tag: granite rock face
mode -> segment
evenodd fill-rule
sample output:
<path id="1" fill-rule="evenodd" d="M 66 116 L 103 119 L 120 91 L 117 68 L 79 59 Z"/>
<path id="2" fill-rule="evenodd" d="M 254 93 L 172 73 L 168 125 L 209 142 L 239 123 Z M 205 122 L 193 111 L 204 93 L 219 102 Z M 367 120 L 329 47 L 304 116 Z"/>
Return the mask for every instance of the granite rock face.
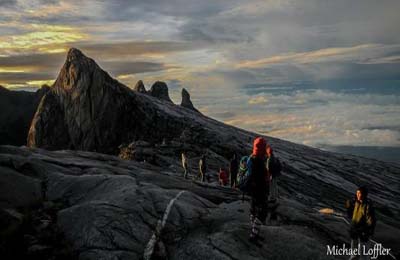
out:
<path id="1" fill-rule="evenodd" d="M 32 119 L 39 103 L 42 98 L 50 89 L 47 85 L 43 85 L 40 89 L 35 92 L 9 90 L 1 86 L 0 87 L 0 144 L 18 145 L 26 145 L 26 139 Z"/>
<path id="2" fill-rule="evenodd" d="M 37 110 L 31 125 L 28 137 L 28 147 L 40 147 L 48 149 L 70 149 L 96 151 L 106 153 L 117 153 L 119 145 L 140 139 L 146 139 L 156 141 L 166 137 L 178 135 L 186 123 L 165 113 L 165 105 L 149 96 L 133 91 L 124 85 L 113 79 L 92 60 L 76 49 L 70 49 L 66 61 L 50 91 L 44 97 Z M 164 87 L 153 87 L 153 93 L 164 93 Z"/>
<path id="3" fill-rule="evenodd" d="M 92 60 L 76 49 L 71 49 L 54 85 L 44 97 L 37 110 L 32 122 L 28 136 L 28 146 L 45 148 L 50 150 L 67 149 L 94 151 L 111 154 L 118 154 L 119 146 L 141 140 L 156 143 L 176 141 L 188 145 L 202 147 L 212 146 L 213 152 L 230 156 L 234 151 L 235 139 L 228 139 L 225 135 L 221 136 L 220 128 L 224 125 L 199 113 L 193 113 L 194 108 L 189 110 L 178 105 L 173 104 L 169 97 L 167 85 L 163 82 L 156 82 L 146 94 L 131 89 L 113 79 Z M 185 90 L 184 101 L 188 108 L 191 102 L 189 94 Z M 139 81 L 137 89 L 141 89 Z"/>
<path id="4" fill-rule="evenodd" d="M 190 95 L 188 91 L 184 88 L 183 88 L 181 93 L 182 97 L 181 106 L 193 110 L 197 112 L 199 112 L 194 106 L 190 98 Z"/>
<path id="5" fill-rule="evenodd" d="M 364 180 L 375 188 L 371 194 L 376 206 L 379 220 L 374 239 L 392 250 L 395 255 L 399 257 L 400 224 L 398 220 L 400 192 L 394 188 L 399 185 L 399 175 L 400 169 L 398 165 L 381 163 L 379 167 L 366 159 L 349 157 L 298 148 L 304 152 L 300 155 L 312 156 L 313 160 L 304 163 L 294 160 L 284 169 L 281 181 L 281 197 L 279 206 L 271 209 L 266 225 L 261 226 L 261 233 L 266 240 L 257 246 L 248 241 L 249 227 L 249 205 L 247 196 L 242 202 L 242 194 L 229 188 L 217 186 L 216 182 L 208 183 L 187 180 L 169 168 L 92 152 L 74 151 L 52 151 L 0 145 L 0 184 L 14 179 L 24 186 L 24 191 L 38 194 L 38 190 L 43 190 L 43 196 L 32 197 L 37 201 L 32 201 L 26 197 L 7 204 L 1 204 L 0 219 L 17 227 L 14 231 L 7 230 L 7 237 L 14 233 L 15 241 L 28 241 L 16 247 L 2 247 L 11 244 L 11 240 L 0 240 L 0 253 L 4 256 L 20 256 L 45 255 L 49 258 L 63 250 L 68 259 L 267 259 L 335 259 L 326 255 L 326 245 L 341 245 L 349 241 L 347 224 L 338 217 L 343 213 L 342 198 L 351 196 L 357 175 L 367 171 L 371 178 Z M 17 224 L 28 220 L 34 215 L 33 231 Z M 0 190 L 0 201 L 10 201 L 9 189 Z M 335 210 L 336 215 L 323 215 L 318 210 L 328 207 Z M 345 162 L 342 166 L 342 172 L 333 167 L 338 161 Z M 5 231 L 9 226 L 0 226 L 0 235 Z M 136 143 L 138 147 L 150 147 L 145 143 Z M 35 209 L 31 209 L 32 203 L 42 203 Z M 281 158 L 287 162 L 288 157 L 283 153 Z M 380 179 L 379 174 L 384 174 L 386 178 Z M 388 186 L 385 191 L 381 185 Z M 63 243 L 53 243 L 59 240 Z"/>

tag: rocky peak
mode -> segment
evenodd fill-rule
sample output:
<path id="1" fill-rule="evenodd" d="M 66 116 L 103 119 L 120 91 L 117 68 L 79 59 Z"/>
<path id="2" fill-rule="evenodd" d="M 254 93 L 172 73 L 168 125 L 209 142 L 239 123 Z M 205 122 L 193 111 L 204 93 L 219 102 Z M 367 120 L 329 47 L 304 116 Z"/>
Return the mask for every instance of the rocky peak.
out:
<path id="1" fill-rule="evenodd" d="M 134 88 L 134 92 L 135 91 L 142 93 L 146 93 L 147 92 L 145 88 L 144 84 L 142 80 L 139 80 L 136 84 Z"/>
<path id="2" fill-rule="evenodd" d="M 119 128 L 116 116 L 124 113 L 123 108 L 127 98 L 132 92 L 129 88 L 121 84 L 117 81 L 113 79 L 97 65 L 95 61 L 85 56 L 80 50 L 73 48 L 69 50 L 65 63 L 58 76 L 52 88 L 44 97 L 32 122 L 28 137 L 28 145 L 33 147 L 37 146 L 49 149 L 65 149 L 72 148 L 82 150 L 90 150 L 105 151 L 103 148 L 115 146 L 114 142 L 119 142 L 119 137 L 111 133 Z"/>
<path id="3" fill-rule="evenodd" d="M 186 122 L 173 117 L 166 113 L 161 104 L 155 104 L 153 99 L 148 97 L 144 98 L 136 96 L 136 92 L 112 78 L 97 65 L 95 61 L 87 57 L 80 51 L 72 48 L 68 53 L 65 63 L 52 87 L 42 100 L 32 121 L 28 137 L 28 146 L 49 149 L 73 149 L 115 154 L 120 144 L 127 143 L 140 139 L 159 142 L 164 138 L 169 139 L 179 135 L 186 124 Z M 168 88 L 164 82 L 156 82 L 153 86 L 150 94 L 161 99 L 172 103 L 168 95 Z"/>
<path id="4" fill-rule="evenodd" d="M 154 97 L 158 98 L 162 100 L 169 101 L 167 102 L 173 103 L 169 96 L 167 84 L 164 82 L 158 81 L 154 83 L 149 91 L 149 94 Z"/>
<path id="5" fill-rule="evenodd" d="M 182 97 L 181 106 L 195 111 L 198 112 L 198 111 L 194 106 L 190 98 L 190 95 L 188 91 L 184 88 L 183 88 L 181 93 Z"/>
<path id="6" fill-rule="evenodd" d="M 68 95 L 72 94 L 76 96 L 78 94 L 75 92 L 86 92 L 88 88 L 92 86 L 96 88 L 101 87 L 102 84 L 83 84 L 86 83 L 91 83 L 92 79 L 96 80 L 98 78 L 101 82 L 107 76 L 109 77 L 107 73 L 101 70 L 101 68 L 91 59 L 85 56 L 79 49 L 71 48 L 68 52 L 66 60 L 64 65 L 59 74 L 54 86 L 58 94 Z M 95 78 L 93 74 L 97 74 Z M 65 92 L 69 90 L 69 93 Z M 79 82 L 81 84 L 76 84 Z"/>

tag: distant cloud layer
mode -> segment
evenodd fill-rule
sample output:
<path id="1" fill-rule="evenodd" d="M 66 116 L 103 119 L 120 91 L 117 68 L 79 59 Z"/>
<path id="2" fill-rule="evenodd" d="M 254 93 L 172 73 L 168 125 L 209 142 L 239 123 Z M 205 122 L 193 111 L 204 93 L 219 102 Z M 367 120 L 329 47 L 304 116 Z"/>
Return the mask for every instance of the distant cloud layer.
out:
<path id="1" fill-rule="evenodd" d="M 213 1 L 179 0 L 166 1 L 162 0 L 135 1 L 127 0 L 106 1 L 88 0 L 6 0 L 0 2 L 0 84 L 13 88 L 33 87 L 45 83 L 52 83 L 64 61 L 68 47 L 79 47 L 119 80 L 132 87 L 140 78 L 148 85 L 157 80 L 167 81 L 171 86 L 171 96 L 175 101 L 180 102 L 179 90 L 183 87 L 188 89 L 196 106 L 209 115 L 244 128 L 311 145 L 324 144 L 391 145 L 400 146 L 399 128 L 394 122 L 400 122 L 400 15 L 400 0 L 335 0 L 225 0 Z"/>

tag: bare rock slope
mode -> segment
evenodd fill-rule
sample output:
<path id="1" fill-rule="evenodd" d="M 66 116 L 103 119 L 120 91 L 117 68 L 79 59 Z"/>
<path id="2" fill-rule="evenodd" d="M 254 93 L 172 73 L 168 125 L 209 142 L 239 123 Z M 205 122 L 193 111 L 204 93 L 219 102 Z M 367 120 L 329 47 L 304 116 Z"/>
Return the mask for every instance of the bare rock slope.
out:
<path id="1" fill-rule="evenodd" d="M 361 172 L 364 167 L 371 168 L 367 160 L 324 155 L 325 161 L 314 152 L 314 159 L 311 163 L 300 164 L 293 161 L 293 166 L 285 169 L 282 181 L 282 197 L 279 205 L 261 231 L 266 240 L 260 247 L 247 241 L 249 226 L 247 201 L 242 201 L 240 193 L 228 188 L 183 179 L 178 172 L 141 162 L 123 160 L 114 156 L 82 151 L 59 151 L 51 152 L 46 150 L 0 146 L 1 220 L 13 223 L 20 240 L 25 241 L 27 237 L 34 241 L 26 246 L 21 242 L 17 252 L 10 252 L 9 240 L 1 241 L 0 248 L 3 256 L 20 256 L 47 259 L 57 254 L 68 245 L 69 251 L 66 255 L 71 259 L 268 259 L 334 259 L 326 256 L 326 245 L 340 245 L 348 241 L 347 224 L 336 216 L 320 214 L 319 209 L 330 208 L 342 213 L 341 199 L 349 195 L 355 181 L 350 170 Z M 400 235 L 398 214 L 399 184 L 399 168 L 385 164 L 385 168 L 378 168 L 375 174 L 372 170 L 368 183 L 376 188 L 371 195 L 377 206 L 379 220 L 375 240 L 392 249 L 394 254 L 399 254 L 398 239 Z M 35 232 L 25 228 L 23 224 L 30 214 L 27 208 L 38 212 L 45 211 L 51 208 L 54 216 L 39 215 Z M 331 163 L 326 160 L 345 160 L 344 168 L 349 174 L 335 173 L 336 169 L 328 170 Z M 56 232 L 65 241 L 62 247 L 51 240 L 42 238 L 42 233 Z M 382 171 L 390 181 L 382 181 L 378 176 Z M 317 170 L 305 169 L 305 165 Z M 388 185 L 387 189 L 382 189 L 381 185 Z M 13 188 L 3 189 L 10 184 Z"/>

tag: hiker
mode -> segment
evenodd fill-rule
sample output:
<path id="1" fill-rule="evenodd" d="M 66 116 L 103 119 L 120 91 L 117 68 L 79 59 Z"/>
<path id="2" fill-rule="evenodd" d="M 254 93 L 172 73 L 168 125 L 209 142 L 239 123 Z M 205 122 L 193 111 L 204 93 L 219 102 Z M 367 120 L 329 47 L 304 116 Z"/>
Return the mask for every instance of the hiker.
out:
<path id="1" fill-rule="evenodd" d="M 281 174 L 281 169 L 282 167 L 280 162 L 273 152 L 273 151 L 272 147 L 268 145 L 266 150 L 267 156 L 267 160 L 266 167 L 268 172 L 268 176 L 270 176 L 270 181 L 269 179 L 270 187 L 269 201 L 274 202 L 276 202 L 279 196 L 278 191 L 278 181 L 279 177 Z"/>
<path id="2" fill-rule="evenodd" d="M 203 154 L 199 162 L 199 179 L 202 181 L 200 182 L 205 182 L 207 169 L 206 159 L 205 154 Z"/>
<path id="3" fill-rule="evenodd" d="M 265 223 L 268 212 L 267 197 L 269 193 L 269 186 L 267 183 L 268 178 L 268 174 L 265 166 L 266 160 L 266 143 L 265 138 L 259 137 L 254 140 L 253 146 L 253 150 L 252 154 L 249 158 L 247 164 L 247 168 L 249 181 L 249 192 L 248 192 L 251 197 L 250 213 L 251 229 L 249 240 L 257 244 L 258 241 L 262 241 L 265 239 L 259 235 L 259 226 Z"/>
<path id="4" fill-rule="evenodd" d="M 369 255 L 363 255 L 363 252 L 367 252 L 369 248 L 369 238 L 373 235 L 376 223 L 374 208 L 371 201 L 368 198 L 368 190 L 365 186 L 361 186 L 363 187 L 358 188 L 356 192 L 355 199 L 351 202 L 346 200 L 346 206 L 348 215 L 351 219 L 350 232 L 351 242 L 351 246 L 352 252 L 357 246 L 359 249 L 359 253 L 361 254 L 360 259 L 369 259 Z M 355 259 L 357 255 L 352 255 L 350 259 Z"/>
<path id="5" fill-rule="evenodd" d="M 230 184 L 232 188 L 235 188 L 236 186 L 236 181 L 239 168 L 237 157 L 236 153 L 234 153 L 232 158 L 230 162 L 230 168 L 229 166 L 230 176 Z"/>
<path id="6" fill-rule="evenodd" d="M 228 175 L 226 171 L 224 170 L 226 169 L 220 168 L 218 176 L 219 178 L 219 184 L 222 186 L 226 186 L 228 183 Z"/>
<path id="7" fill-rule="evenodd" d="M 186 157 L 185 151 L 184 153 L 183 151 L 181 156 L 182 158 L 182 166 L 184 170 L 184 178 L 187 179 L 189 172 L 188 159 Z"/>

